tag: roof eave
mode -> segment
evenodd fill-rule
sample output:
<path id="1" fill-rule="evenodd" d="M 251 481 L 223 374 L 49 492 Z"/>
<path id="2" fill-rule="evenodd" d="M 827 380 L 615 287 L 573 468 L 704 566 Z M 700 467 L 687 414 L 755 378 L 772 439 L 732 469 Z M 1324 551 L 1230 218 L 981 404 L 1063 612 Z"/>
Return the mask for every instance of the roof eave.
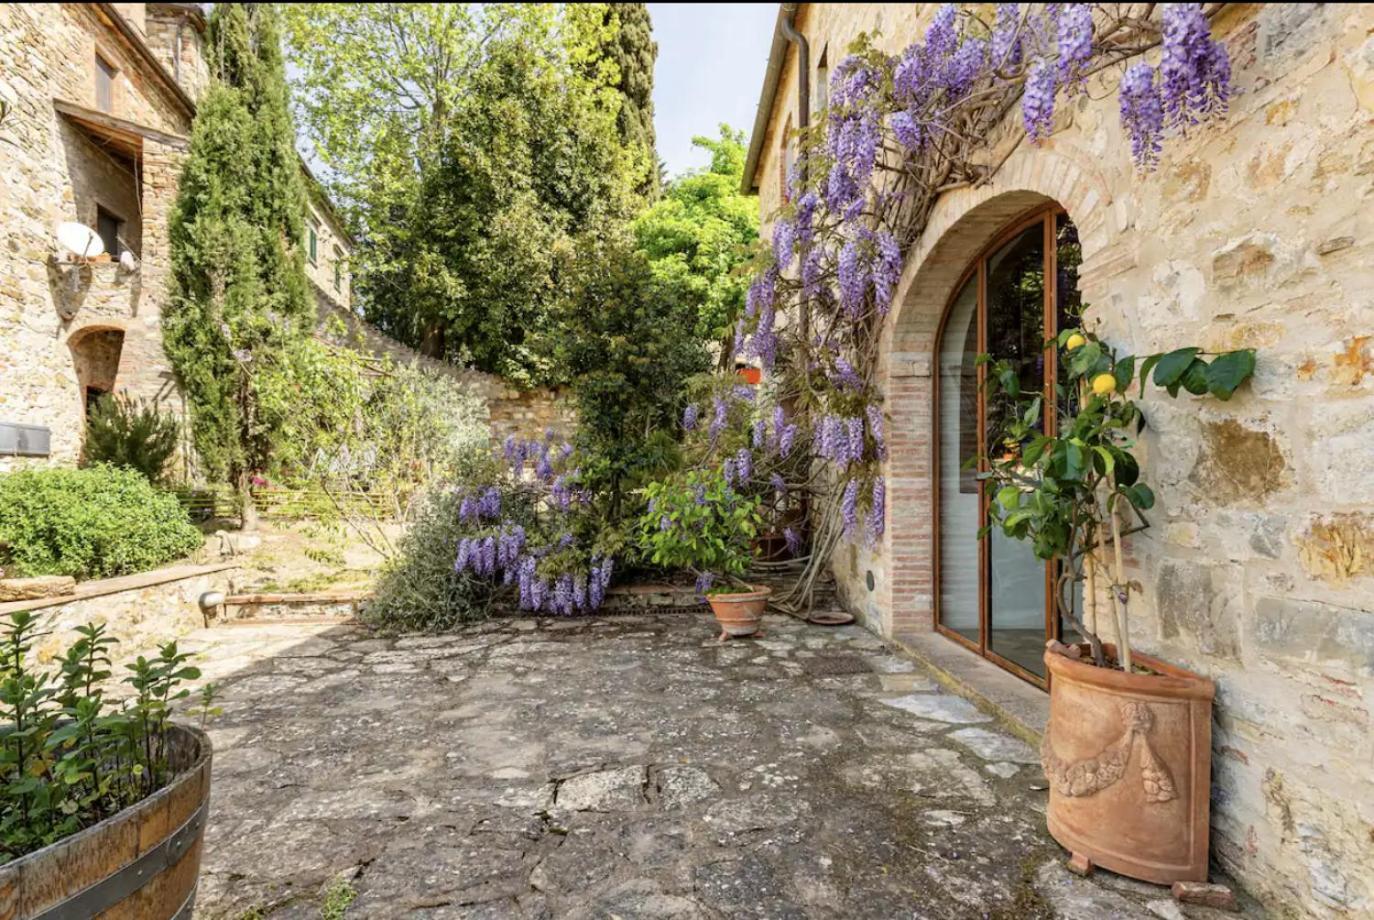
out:
<path id="1" fill-rule="evenodd" d="M 742 179 L 741 190 L 745 195 L 758 191 L 759 185 L 755 178 L 784 65 L 789 42 L 784 34 L 782 24 L 793 20 L 800 5 L 796 3 L 780 3 L 766 71 L 747 152 Z"/>

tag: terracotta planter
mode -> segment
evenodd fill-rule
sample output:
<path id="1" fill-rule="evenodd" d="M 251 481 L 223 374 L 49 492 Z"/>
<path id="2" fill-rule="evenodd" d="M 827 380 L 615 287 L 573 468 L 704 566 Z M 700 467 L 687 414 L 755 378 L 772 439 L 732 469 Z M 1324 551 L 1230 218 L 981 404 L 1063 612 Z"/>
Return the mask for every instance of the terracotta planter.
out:
<path id="1" fill-rule="evenodd" d="M 722 630 L 720 637 L 721 642 L 733 637 L 744 637 L 756 635 L 759 631 L 761 620 L 772 590 L 767 587 L 756 587 L 751 591 L 741 593 L 708 595 L 708 601 Z"/>
<path id="2" fill-rule="evenodd" d="M 1050 835 L 1073 854 L 1078 865 L 1086 863 L 1149 882 L 1206 881 L 1208 870 L 1211 738 L 1211 710 L 1215 687 L 1212 681 L 1144 655 L 1133 655 L 1135 662 L 1156 672 L 1148 675 L 1094 667 L 1084 645 L 1084 661 L 1047 651 L 1044 657 L 1051 679 L 1050 721 L 1041 747 L 1042 761 L 1050 787 L 1047 816 Z M 1116 649 L 1106 646 L 1109 658 Z"/>
<path id="3" fill-rule="evenodd" d="M 0 917 L 21 919 L 69 917 L 136 918 L 140 920 L 189 920 L 194 906 L 210 790 L 211 744 L 199 729 L 174 724 L 169 733 L 171 764 L 178 774 L 166 787 L 126 810 L 65 839 L 0 866 Z"/>

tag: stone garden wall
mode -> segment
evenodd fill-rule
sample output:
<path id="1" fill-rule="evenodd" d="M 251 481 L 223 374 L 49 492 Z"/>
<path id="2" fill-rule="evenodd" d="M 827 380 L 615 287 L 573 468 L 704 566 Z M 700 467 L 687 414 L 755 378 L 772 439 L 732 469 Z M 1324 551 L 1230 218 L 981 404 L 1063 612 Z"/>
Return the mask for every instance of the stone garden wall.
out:
<path id="1" fill-rule="evenodd" d="M 0 602 L 0 616 L 20 610 L 33 611 L 43 634 L 34 645 L 32 654 L 38 663 L 47 663 L 59 656 L 79 638 L 76 628 L 94 624 L 105 624 L 109 636 L 119 642 L 110 656 L 121 671 L 123 663 L 205 625 L 205 619 L 198 601 L 205 592 L 229 592 L 236 566 L 229 564 L 194 565 L 182 564 L 128 576 L 82 582 L 69 597 L 53 597 L 40 601 Z"/>
<path id="2" fill-rule="evenodd" d="M 1130 571 L 1141 590 L 1132 607 L 1134 645 L 1216 679 L 1218 688 L 1214 742 L 1213 855 L 1237 879 L 1282 914 L 1332 918 L 1374 915 L 1374 508 L 1374 179 L 1374 9 L 1366 5 L 1234 4 L 1214 24 L 1230 50 L 1238 93 L 1224 122 L 1170 143 L 1156 174 L 1136 175 L 1109 84 L 1064 104 L 1053 138 L 1037 148 L 1024 141 L 1017 110 L 991 143 L 992 182 L 946 195 L 913 250 L 886 334 L 883 361 L 891 457 L 887 467 L 888 531 L 878 551 L 842 550 L 835 566 L 842 596 L 872 627 L 894 633 L 931 630 L 933 579 L 931 373 L 937 324 L 962 271 L 993 236 L 1030 208 L 1057 201 L 1077 224 L 1085 251 L 1079 287 L 1100 334 L 1128 354 L 1199 345 L 1210 350 L 1257 348 L 1256 379 L 1226 404 L 1210 398 L 1147 396 L 1140 454 L 1144 475 L 1159 495 L 1150 529 L 1129 539 Z M 885 15 L 883 46 L 895 51 L 918 36 L 931 7 L 804 5 L 798 25 L 811 41 L 813 65 L 828 45 L 832 68 L 852 35 Z M 790 55 L 758 175 L 765 216 L 777 205 L 781 126 L 795 110 L 794 59 Z"/>
<path id="3" fill-rule="evenodd" d="M 319 335 L 329 341 L 403 364 L 414 364 L 449 377 L 478 398 L 485 407 L 494 441 L 501 441 L 510 433 L 526 438 L 539 438 L 550 428 L 563 437 L 570 435 L 575 426 L 575 412 L 565 394 L 553 389 L 522 390 L 493 375 L 427 357 L 387 336 L 351 312 L 339 308 L 336 304 L 317 296 Z"/>

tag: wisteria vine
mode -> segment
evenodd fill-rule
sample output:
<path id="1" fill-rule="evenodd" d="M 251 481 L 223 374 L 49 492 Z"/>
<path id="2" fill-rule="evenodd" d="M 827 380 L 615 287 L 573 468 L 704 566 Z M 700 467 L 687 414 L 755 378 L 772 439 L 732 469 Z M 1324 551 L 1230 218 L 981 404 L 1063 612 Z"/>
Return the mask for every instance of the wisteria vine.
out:
<path id="1" fill-rule="evenodd" d="M 572 444 L 558 442 L 550 430 L 543 439 L 524 440 L 508 436 L 501 450 L 499 473 L 493 483 L 468 486 L 459 503 L 459 516 L 466 529 L 456 548 L 455 571 L 514 591 L 519 610 L 565 615 L 594 611 L 602 605 L 616 566 L 612 555 L 596 547 L 596 529 L 587 525 L 592 496 L 579 484 L 580 474 Z"/>
<path id="2" fill-rule="evenodd" d="M 812 544 L 808 564 L 782 606 L 809 608 L 816 579 L 839 540 L 878 541 L 885 529 L 886 486 L 881 471 L 886 454 L 881 394 L 875 380 L 880 335 L 909 250 L 924 229 L 937 198 L 952 189 L 986 182 L 1001 164 L 988 162 L 985 140 L 1021 100 L 1021 122 L 1030 143 L 1042 143 L 1053 133 L 1060 100 L 1087 91 L 1092 79 L 1120 69 L 1120 117 L 1138 170 L 1154 170 L 1167 137 L 1223 115 L 1232 89 L 1227 50 L 1212 37 L 1207 10 L 1201 3 L 1164 4 L 1156 17 L 1154 5 L 998 4 L 990 21 L 975 7 L 942 6 L 921 39 L 894 56 L 861 41 L 832 74 L 826 116 L 797 137 L 799 154 L 789 177 L 787 201 L 774 221 L 771 249 L 751 286 L 734 335 L 735 354 L 756 361 L 770 377 L 779 422 L 810 445 L 806 460 L 787 455 L 788 479 L 779 487 L 777 458 L 767 462 L 766 439 L 733 440 L 726 434 L 733 391 L 727 388 L 713 398 L 705 451 L 740 488 L 798 494 L 807 519 L 788 523 L 788 544 L 799 546 L 803 530 Z M 759 426 L 763 408 L 741 413 L 744 425 Z M 690 406 L 683 427 L 693 430 L 699 409 Z M 1142 58 L 1158 48 L 1158 65 Z"/>

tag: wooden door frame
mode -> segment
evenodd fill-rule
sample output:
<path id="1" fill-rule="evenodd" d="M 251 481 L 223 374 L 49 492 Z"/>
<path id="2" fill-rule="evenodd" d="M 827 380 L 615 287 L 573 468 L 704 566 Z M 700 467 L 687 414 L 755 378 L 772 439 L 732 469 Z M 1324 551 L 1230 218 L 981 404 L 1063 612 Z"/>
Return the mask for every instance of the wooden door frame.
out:
<path id="1" fill-rule="evenodd" d="M 1041 677 L 991 649 L 989 639 L 991 630 L 990 587 L 990 540 L 986 537 L 978 540 L 979 640 L 975 643 L 940 622 L 941 577 L 940 382 L 940 350 L 953 306 L 970 280 L 976 278 L 975 318 L 978 354 L 987 353 L 987 260 L 996 250 L 1038 224 L 1043 227 L 1044 281 L 1042 295 L 1043 325 L 1048 340 L 1057 335 L 1057 219 L 1068 212 L 1057 203 L 1037 205 L 1013 220 L 976 254 L 957 281 L 942 311 L 933 342 L 931 471 L 934 496 L 932 503 L 933 564 L 932 581 L 932 624 L 935 631 L 1042 689 L 1048 689 L 1048 675 Z M 1043 423 L 1047 434 L 1054 435 L 1055 417 L 1056 349 L 1048 347 L 1043 378 Z M 1045 562 L 1045 635 L 1060 639 L 1054 586 L 1056 562 Z M 986 455 L 986 414 L 983 393 L 987 365 L 977 365 L 977 450 L 980 458 Z M 978 480 L 979 527 L 987 520 L 987 480 Z M 986 472 L 986 464 L 980 460 L 979 473 Z"/>

